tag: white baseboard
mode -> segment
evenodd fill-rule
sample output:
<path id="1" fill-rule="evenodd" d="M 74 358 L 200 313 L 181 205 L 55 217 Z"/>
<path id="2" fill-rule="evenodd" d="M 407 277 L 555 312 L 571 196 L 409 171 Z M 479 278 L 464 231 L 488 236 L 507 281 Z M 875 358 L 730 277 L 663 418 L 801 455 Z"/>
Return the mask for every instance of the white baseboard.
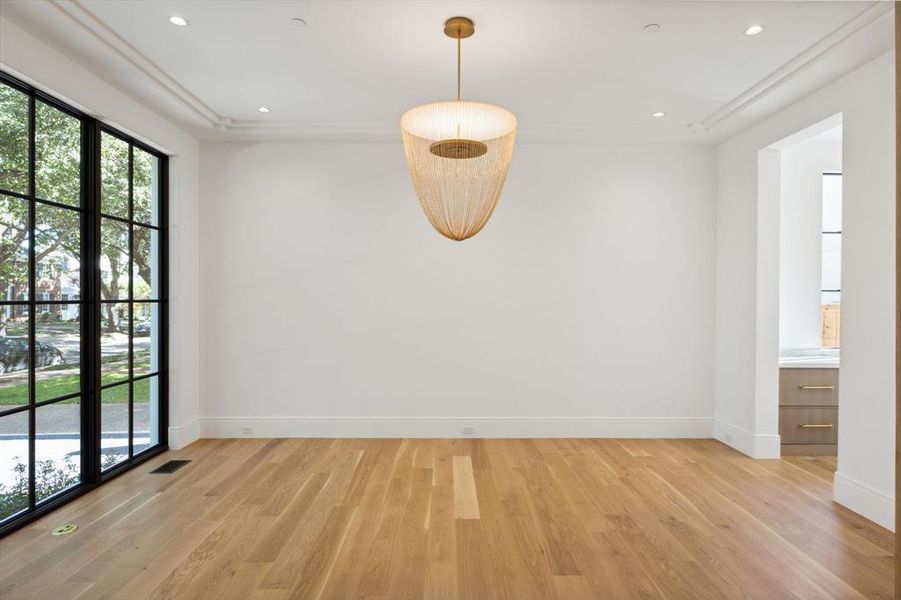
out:
<path id="1" fill-rule="evenodd" d="M 556 438 L 573 437 L 594 438 L 710 438 L 713 433 L 713 420 L 709 418 L 469 418 L 391 417 L 206 417 L 200 419 L 199 436 L 206 438 L 259 437 L 345 437 L 354 438 L 379 437 L 446 438 L 465 437 L 488 438 Z"/>
<path id="2" fill-rule="evenodd" d="M 755 434 L 717 418 L 714 425 L 714 438 L 753 458 L 759 459 L 780 458 L 781 454 L 781 437 L 776 434 Z"/>
<path id="3" fill-rule="evenodd" d="M 836 472 L 834 478 L 834 501 L 889 530 L 894 531 L 894 521 L 895 501 L 892 497 L 840 472 Z"/>
<path id="4" fill-rule="evenodd" d="M 173 426 L 168 428 L 168 446 L 172 449 L 180 449 L 199 439 L 200 437 L 200 424 L 198 418 L 179 426 Z"/>

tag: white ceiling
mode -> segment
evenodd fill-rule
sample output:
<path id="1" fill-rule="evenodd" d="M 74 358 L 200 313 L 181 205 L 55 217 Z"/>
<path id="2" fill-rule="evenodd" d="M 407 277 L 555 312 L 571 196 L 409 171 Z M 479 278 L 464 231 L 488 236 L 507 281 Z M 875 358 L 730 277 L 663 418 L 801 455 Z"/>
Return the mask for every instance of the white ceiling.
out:
<path id="1" fill-rule="evenodd" d="M 642 141 L 715 143 L 893 47 L 891 2 L 749 2 L 407 1 L 354 0 L 336 1 L 81 0 L 66 2 L 3 0 L 0 15 L 31 31 L 204 139 L 396 139 L 399 115 L 414 104 L 452 97 L 455 89 L 455 44 L 441 33 L 444 19 L 461 13 L 476 22 L 476 35 L 463 43 L 463 97 L 501 104 L 518 114 L 523 138 L 582 141 Z M 744 28 L 753 23 L 765 24 L 764 34 L 745 37 Z M 166 18 L 174 13 L 189 20 L 188 28 L 174 27 Z M 656 34 L 642 31 L 648 22 L 662 25 Z M 261 104 L 273 109 L 267 116 L 255 111 Z M 305 28 L 293 24 L 292 16 L 307 20 Z M 667 112 L 662 120 L 650 116 L 658 110 Z"/>

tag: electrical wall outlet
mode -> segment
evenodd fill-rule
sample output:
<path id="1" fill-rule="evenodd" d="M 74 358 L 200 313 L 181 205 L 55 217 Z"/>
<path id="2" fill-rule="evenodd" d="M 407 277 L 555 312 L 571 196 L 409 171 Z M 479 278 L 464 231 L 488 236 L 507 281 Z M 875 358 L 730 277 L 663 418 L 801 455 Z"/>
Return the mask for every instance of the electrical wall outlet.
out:
<path id="1" fill-rule="evenodd" d="M 476 431 L 474 427 L 463 427 L 462 430 L 462 434 L 468 436 L 470 436 L 475 435 L 475 431 Z"/>
<path id="2" fill-rule="evenodd" d="M 253 427 L 241 427 L 241 434 L 245 436 L 250 436 L 254 434 L 254 431 Z"/>

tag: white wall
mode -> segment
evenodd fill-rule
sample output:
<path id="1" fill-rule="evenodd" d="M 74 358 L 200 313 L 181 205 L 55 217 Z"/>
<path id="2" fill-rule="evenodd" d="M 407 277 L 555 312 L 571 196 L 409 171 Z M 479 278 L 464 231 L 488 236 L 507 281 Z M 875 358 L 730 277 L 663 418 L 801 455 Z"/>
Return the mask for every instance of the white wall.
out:
<path id="1" fill-rule="evenodd" d="M 701 147 L 631 147 L 520 145 L 498 213 L 480 236 L 458 245 L 431 232 L 415 201 L 397 144 L 204 144 L 198 185 L 198 145 L 191 137 L 10 22 L 0 18 L 1 66 L 171 154 L 171 384 L 170 443 L 178 447 L 199 435 L 239 435 L 250 426 L 256 435 L 453 435 L 471 424 L 479 435 L 708 435 L 715 408 L 717 437 L 757 457 L 779 452 L 774 392 L 778 346 L 778 207 L 757 201 L 759 151 L 795 131 L 839 112 L 844 114 L 845 224 L 841 424 L 836 499 L 888 526 L 893 502 L 893 373 L 894 230 L 893 56 L 885 55 L 712 150 Z"/>
<path id="2" fill-rule="evenodd" d="M 779 340 L 781 349 L 820 348 L 822 339 L 821 314 L 823 172 L 842 172 L 842 145 L 840 141 L 824 141 L 809 139 L 780 151 L 781 164 L 780 241 L 779 309 L 780 315 Z"/>
<path id="3" fill-rule="evenodd" d="M 415 199 L 400 144 L 203 144 L 201 165 L 203 435 L 242 435 L 242 427 L 252 427 L 254 435 L 459 435 L 463 426 L 475 426 L 475 435 L 576 435 L 711 436 L 712 430 L 713 277 L 715 156 L 712 147 L 519 145 L 497 213 L 483 232 L 462 244 L 446 240 L 430 228 Z"/>
<path id="4" fill-rule="evenodd" d="M 889 52 L 722 144 L 718 149 L 716 262 L 716 437 L 754 456 L 778 455 L 775 379 L 778 375 L 778 311 L 773 311 L 772 294 L 760 296 L 760 288 L 778 280 L 778 262 L 771 259 L 778 254 L 778 208 L 769 204 L 773 194 L 758 195 L 758 158 L 761 150 L 802 129 L 842 112 L 843 130 L 843 275 L 841 383 L 838 472 L 836 476 L 836 500 L 889 528 L 893 523 L 894 493 L 894 131 L 894 55 Z"/>
<path id="5" fill-rule="evenodd" d="M 133 135 L 170 154 L 170 258 L 170 357 L 170 413 L 169 442 L 171 447 L 181 447 L 197 438 L 197 421 L 200 395 L 198 372 L 199 332 L 198 320 L 198 144 L 192 137 L 6 19 L 0 18 L 0 64 L 4 69 L 65 100 L 84 111 Z"/>

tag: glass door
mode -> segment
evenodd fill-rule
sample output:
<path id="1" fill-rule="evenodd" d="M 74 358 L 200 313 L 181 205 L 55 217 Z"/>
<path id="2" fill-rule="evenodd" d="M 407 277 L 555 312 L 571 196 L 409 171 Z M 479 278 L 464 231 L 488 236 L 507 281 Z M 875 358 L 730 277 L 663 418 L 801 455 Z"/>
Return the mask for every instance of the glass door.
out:
<path id="1" fill-rule="evenodd" d="M 25 91 L 0 83 L 0 286 L 0 440 L 3 460 L 0 475 L 0 520 L 33 508 L 82 481 L 82 408 L 83 399 L 82 278 L 84 200 L 83 196 L 83 123 L 79 117 Z"/>
<path id="2" fill-rule="evenodd" d="M 0 74 L 0 536 L 165 448 L 166 407 L 165 330 L 166 298 L 165 225 L 166 156 L 4 74 Z"/>
<path id="3" fill-rule="evenodd" d="M 101 468 L 105 471 L 159 443 L 159 409 L 161 316 L 160 305 L 160 159 L 124 139 L 104 130 L 101 134 L 100 239 L 99 281 L 101 304 L 100 322 L 101 386 Z"/>

